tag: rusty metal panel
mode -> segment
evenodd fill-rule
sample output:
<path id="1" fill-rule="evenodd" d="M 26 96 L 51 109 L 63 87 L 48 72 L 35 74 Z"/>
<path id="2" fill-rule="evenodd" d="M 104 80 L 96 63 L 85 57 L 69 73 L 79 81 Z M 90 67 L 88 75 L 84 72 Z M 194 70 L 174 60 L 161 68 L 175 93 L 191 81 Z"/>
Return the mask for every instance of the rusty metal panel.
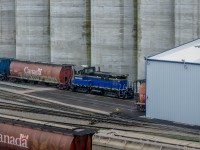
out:
<path id="1" fill-rule="evenodd" d="M 69 83 L 72 78 L 73 74 L 72 66 L 68 66 L 66 67 L 62 67 L 61 71 L 60 72 L 60 82 L 63 83 Z"/>
<path id="2" fill-rule="evenodd" d="M 53 64 L 37 63 L 33 62 L 19 61 L 15 60 L 14 62 L 13 60 L 10 66 L 10 76 L 16 78 L 31 80 L 36 81 L 40 81 L 49 83 L 53 83 L 62 84 L 66 83 L 65 80 L 65 76 L 71 78 L 72 74 L 72 66 L 68 65 L 70 66 L 55 65 Z M 66 69 L 67 68 L 69 69 Z"/>
<path id="3" fill-rule="evenodd" d="M 0 149 L 11 150 L 55 150 L 53 149 L 65 150 L 70 149 L 74 139 L 73 135 L 60 134 L 51 132 L 42 131 L 38 129 L 35 129 L 27 128 L 19 126 L 15 126 L 7 124 L 0 123 Z"/>
<path id="4" fill-rule="evenodd" d="M 0 149 L 3 150 L 77 150 L 75 149 L 82 150 L 91 150 L 92 148 L 92 133 L 86 133 L 83 135 L 73 135 L 73 133 L 71 133 L 65 134 L 67 133 L 54 132 L 46 131 L 39 128 L 31 128 L 18 125 L 7 124 L 5 123 L 0 123 Z"/>

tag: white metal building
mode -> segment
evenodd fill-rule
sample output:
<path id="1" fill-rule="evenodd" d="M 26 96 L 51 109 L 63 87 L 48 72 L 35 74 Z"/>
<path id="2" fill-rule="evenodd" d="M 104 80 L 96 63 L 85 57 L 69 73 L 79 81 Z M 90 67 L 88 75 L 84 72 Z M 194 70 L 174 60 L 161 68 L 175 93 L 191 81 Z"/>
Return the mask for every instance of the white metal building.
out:
<path id="1" fill-rule="evenodd" d="M 147 95 L 146 116 L 148 117 L 177 122 L 182 123 L 196 125 L 200 125 L 200 39 L 194 41 L 159 54 L 146 58 L 146 63 Z"/>

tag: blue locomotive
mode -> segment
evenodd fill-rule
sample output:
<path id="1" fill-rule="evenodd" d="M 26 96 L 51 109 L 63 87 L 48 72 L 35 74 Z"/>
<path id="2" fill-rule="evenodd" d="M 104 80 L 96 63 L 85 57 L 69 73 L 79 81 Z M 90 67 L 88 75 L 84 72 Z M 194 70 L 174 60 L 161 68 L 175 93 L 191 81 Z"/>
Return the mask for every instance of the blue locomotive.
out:
<path id="1" fill-rule="evenodd" d="M 71 82 L 71 87 L 72 91 L 76 91 L 83 92 L 91 93 L 96 92 L 106 96 L 108 96 L 120 98 L 125 98 L 125 99 L 134 97 L 133 96 L 133 89 L 130 85 L 129 87 L 128 81 L 127 79 L 128 75 L 124 75 L 107 72 L 103 72 L 97 71 L 96 72 L 95 67 L 86 67 L 78 71 L 75 71 L 75 74 Z"/>

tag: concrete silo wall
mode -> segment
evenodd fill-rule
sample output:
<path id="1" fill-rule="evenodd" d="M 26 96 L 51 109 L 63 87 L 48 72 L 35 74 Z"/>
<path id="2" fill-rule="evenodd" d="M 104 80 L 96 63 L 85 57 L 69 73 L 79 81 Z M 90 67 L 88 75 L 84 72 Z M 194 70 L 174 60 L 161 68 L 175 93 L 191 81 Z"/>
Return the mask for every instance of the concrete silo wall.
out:
<path id="1" fill-rule="evenodd" d="M 88 23 L 88 21 L 90 22 L 90 11 L 89 13 L 90 7 L 90 1 L 86 0 L 51 0 L 50 6 L 51 28 L 51 60 L 52 62 L 61 63 L 70 63 L 78 65 L 89 64 L 90 64 L 90 46 L 86 45 L 91 43 L 87 36 L 90 35 L 90 30 L 88 30 L 88 26 L 90 29 L 90 23 Z"/>
<path id="2" fill-rule="evenodd" d="M 38 61 L 49 62 L 50 60 L 50 45 L 49 22 L 50 24 L 49 17 L 49 0 L 16 0 L 16 53 L 17 59 L 27 60 L 34 61 Z"/>
<path id="3" fill-rule="evenodd" d="M 193 40 L 200 36 L 200 0 L 57 0 L 0 0 L 0 57 L 16 57 L 19 59 L 34 61 L 41 61 L 57 63 L 72 63 L 78 65 L 85 64 L 99 66 L 102 71 L 107 71 L 121 73 L 126 73 L 130 75 L 129 80 L 140 79 L 145 78 L 145 65 L 144 56 L 153 55 L 171 48 Z"/>
<path id="4" fill-rule="evenodd" d="M 92 65 L 99 66 L 102 71 L 106 71 L 113 72 L 129 74 L 129 80 L 133 80 L 136 79 L 137 69 L 137 61 L 136 42 L 135 37 L 136 33 L 135 26 L 136 22 L 135 21 L 135 17 L 137 9 L 136 8 L 136 1 L 132 0 L 91 0 L 91 32 L 91 61 Z"/>
<path id="5" fill-rule="evenodd" d="M 147 56 L 156 54 L 174 47 L 175 45 L 175 39 L 174 18 L 174 0 L 139 0 L 138 3 L 138 78 L 140 79 L 145 78 L 145 64 L 144 57 Z"/>
<path id="6" fill-rule="evenodd" d="M 8 57 L 15 58 L 16 56 L 16 52 L 15 47 L 16 49 L 15 36 L 15 0 L 1 0 L 0 3 L 0 57 Z"/>
<path id="7" fill-rule="evenodd" d="M 175 42 L 176 46 L 186 43 L 199 37 L 200 37 L 200 0 L 175 0 Z"/>

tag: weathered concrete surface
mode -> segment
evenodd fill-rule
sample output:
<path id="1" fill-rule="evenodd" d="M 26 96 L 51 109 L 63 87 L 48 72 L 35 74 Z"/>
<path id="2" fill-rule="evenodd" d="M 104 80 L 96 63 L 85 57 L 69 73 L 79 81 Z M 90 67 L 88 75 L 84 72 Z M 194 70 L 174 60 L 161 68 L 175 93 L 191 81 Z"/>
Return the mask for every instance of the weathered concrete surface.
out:
<path id="1" fill-rule="evenodd" d="M 144 57 L 147 56 L 156 54 L 164 51 L 174 47 L 175 45 L 175 38 L 174 17 L 174 0 L 140 0 L 138 5 L 138 58 L 138 78 L 141 79 L 145 78 L 145 64 Z"/>
<path id="2" fill-rule="evenodd" d="M 101 130 L 93 136 L 93 149 L 98 150 L 195 150 L 200 148 L 200 144 L 199 142 L 195 142 L 170 138 L 167 138 L 159 136 L 150 135 L 132 132 L 115 130 Z"/>
<path id="3" fill-rule="evenodd" d="M 50 6 L 51 28 L 51 61 L 57 63 L 67 63 L 79 65 L 88 64 L 90 64 L 90 49 L 91 48 L 87 49 L 87 35 L 90 34 L 87 29 L 88 25 L 88 21 L 90 21 L 90 18 L 87 13 L 88 13 L 88 9 L 90 9 L 90 2 L 87 0 L 51 0 Z"/>
<path id="4" fill-rule="evenodd" d="M 16 48 L 15 41 L 15 0 L 1 0 L 0 3 L 0 57 L 9 57 L 14 58 L 16 57 L 16 53 L 15 46 Z"/>
<path id="5" fill-rule="evenodd" d="M 50 40 L 49 23 L 50 25 L 49 16 L 49 0 L 16 0 L 16 51 L 17 59 L 36 61 L 49 62 L 50 60 Z"/>
<path id="6" fill-rule="evenodd" d="M 130 74 L 129 80 L 140 79 L 145 78 L 145 65 L 144 57 L 156 54 L 200 37 L 200 0 L 0 0 L 0 57 L 16 57 L 19 59 L 35 61 L 41 61 L 57 63 L 72 63 L 78 65 L 86 64 L 91 65 L 100 66 L 101 70 L 122 73 L 126 73 Z"/>
<path id="7" fill-rule="evenodd" d="M 200 37 L 200 1 L 198 0 L 175 0 L 175 45 L 178 46 L 198 38 Z"/>
<path id="8" fill-rule="evenodd" d="M 136 79 L 137 65 L 137 57 L 136 42 L 135 38 L 136 34 L 135 20 L 136 10 L 136 1 L 130 0 L 92 0 L 91 3 L 91 30 L 92 34 L 91 39 L 92 37 L 91 48 L 91 61 L 92 65 L 99 66 L 102 71 L 116 72 L 118 73 L 129 74 L 129 80 L 133 80 Z"/>

